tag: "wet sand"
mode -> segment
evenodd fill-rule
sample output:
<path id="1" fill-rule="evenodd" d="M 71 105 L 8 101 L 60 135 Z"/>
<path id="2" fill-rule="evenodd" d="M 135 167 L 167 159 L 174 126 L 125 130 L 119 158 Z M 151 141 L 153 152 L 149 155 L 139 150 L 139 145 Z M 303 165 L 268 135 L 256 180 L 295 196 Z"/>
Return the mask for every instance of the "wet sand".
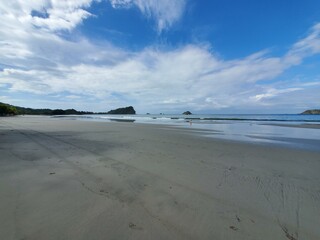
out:
<path id="1" fill-rule="evenodd" d="M 319 129 L 320 129 L 320 124 L 305 123 L 297 124 L 280 124 L 276 123 L 278 124 L 272 123 L 274 124 L 265 124 L 263 125 L 278 126 L 285 127 L 302 128 Z"/>
<path id="2" fill-rule="evenodd" d="M 235 239 L 274 239 L 293 240 L 304 239 L 313 240 L 320 239 L 319 217 L 320 213 L 320 152 L 300 150 L 266 145 L 247 144 L 202 137 L 195 132 L 163 126 L 131 123 L 103 122 L 91 122 L 43 117 L 15 117 L 0 119 L 0 239 L 72 239 Z"/>

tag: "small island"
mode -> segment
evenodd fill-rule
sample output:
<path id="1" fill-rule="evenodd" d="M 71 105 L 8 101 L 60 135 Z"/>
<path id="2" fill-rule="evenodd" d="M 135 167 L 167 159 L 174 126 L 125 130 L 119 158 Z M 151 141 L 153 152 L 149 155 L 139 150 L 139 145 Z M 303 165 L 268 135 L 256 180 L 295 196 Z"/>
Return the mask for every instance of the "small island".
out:
<path id="1" fill-rule="evenodd" d="M 187 112 L 183 112 L 183 115 L 191 115 L 193 114 L 189 111 L 185 111 Z"/>
<path id="2" fill-rule="evenodd" d="M 128 106 L 130 107 L 119 108 L 114 110 L 110 110 L 110 111 L 106 113 L 108 114 L 134 114 L 132 115 L 136 114 L 136 112 L 132 106 Z"/>
<path id="3" fill-rule="evenodd" d="M 303 115 L 320 115 L 320 109 L 310 109 L 312 110 L 307 110 L 301 113 Z"/>

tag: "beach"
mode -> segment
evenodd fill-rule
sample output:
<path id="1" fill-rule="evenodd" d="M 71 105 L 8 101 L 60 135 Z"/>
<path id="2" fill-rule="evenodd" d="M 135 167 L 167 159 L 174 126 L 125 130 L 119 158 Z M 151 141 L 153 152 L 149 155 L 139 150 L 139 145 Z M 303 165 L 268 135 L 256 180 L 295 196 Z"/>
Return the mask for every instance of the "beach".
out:
<path id="1" fill-rule="evenodd" d="M 252 239 L 315 240 L 320 239 L 320 151 L 264 144 L 257 144 L 204 137 L 198 131 L 166 125 L 147 124 L 123 122 L 99 122 L 37 116 L 0 117 L 0 239 L 33 239 L 189 239 L 233 239 L 248 240 Z"/>

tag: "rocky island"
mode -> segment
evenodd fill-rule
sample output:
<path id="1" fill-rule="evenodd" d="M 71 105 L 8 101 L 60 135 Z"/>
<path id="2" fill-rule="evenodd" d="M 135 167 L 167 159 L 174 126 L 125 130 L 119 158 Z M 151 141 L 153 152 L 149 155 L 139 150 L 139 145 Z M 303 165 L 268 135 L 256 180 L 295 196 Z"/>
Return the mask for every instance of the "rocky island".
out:
<path id="1" fill-rule="evenodd" d="M 185 111 L 187 112 L 183 112 L 183 115 L 191 115 L 193 114 L 189 111 Z"/>
<path id="2" fill-rule="evenodd" d="M 301 113 L 301 114 L 306 115 L 320 115 L 320 109 L 313 109 L 311 110 L 307 110 Z"/>
<path id="3" fill-rule="evenodd" d="M 106 113 L 109 114 L 136 114 L 136 112 L 132 106 L 129 106 L 129 107 L 114 109 L 116 110 L 111 110 L 108 112 Z"/>

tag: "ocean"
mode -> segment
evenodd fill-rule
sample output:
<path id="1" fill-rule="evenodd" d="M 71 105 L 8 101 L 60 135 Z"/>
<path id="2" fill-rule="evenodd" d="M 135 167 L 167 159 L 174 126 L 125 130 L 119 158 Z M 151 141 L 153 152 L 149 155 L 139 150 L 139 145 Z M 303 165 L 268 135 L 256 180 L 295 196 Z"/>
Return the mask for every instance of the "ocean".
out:
<path id="1" fill-rule="evenodd" d="M 154 114 L 150 114 L 124 115 L 109 115 L 85 115 L 85 117 L 89 118 L 109 120 L 124 120 L 142 122 L 155 123 L 168 122 L 172 123 L 183 122 L 191 120 L 194 122 L 204 123 L 210 123 L 218 121 L 245 121 L 284 122 L 306 122 L 320 123 L 320 115 L 312 115 L 290 114 L 223 114 L 219 114 L 179 115 Z"/>
<path id="2" fill-rule="evenodd" d="M 119 122 L 127 122 L 164 125 L 173 126 L 177 128 L 191 130 L 196 133 L 206 137 L 235 141 L 240 141 L 258 144 L 267 144 L 280 145 L 289 147 L 320 151 L 320 115 L 281 114 L 227 114 L 185 115 L 146 114 L 142 115 L 89 115 L 73 116 L 71 117 L 80 120 L 110 122 L 114 121 Z"/>

